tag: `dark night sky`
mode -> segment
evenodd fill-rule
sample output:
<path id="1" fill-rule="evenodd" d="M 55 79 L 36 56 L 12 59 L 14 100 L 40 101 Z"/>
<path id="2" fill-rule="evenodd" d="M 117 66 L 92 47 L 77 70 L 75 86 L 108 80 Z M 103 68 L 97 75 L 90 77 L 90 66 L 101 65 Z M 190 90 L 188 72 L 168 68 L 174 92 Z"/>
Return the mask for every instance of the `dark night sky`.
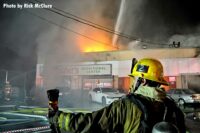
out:
<path id="1" fill-rule="evenodd" d="M 168 39 L 172 36 L 176 34 L 185 35 L 199 35 L 196 37 L 199 37 L 200 30 L 199 26 L 200 20 L 200 15 L 199 0 L 133 0 L 127 0 L 127 2 L 130 2 L 127 16 L 125 16 L 126 23 L 124 26 L 123 32 L 141 38 L 155 39 L 158 35 L 162 39 Z M 18 9 L 8 9 L 2 8 L 3 3 L 15 3 L 17 2 L 22 3 L 26 0 L 1 0 L 0 5 L 1 5 L 0 12 L 0 30 L 1 28 L 0 37 L 0 69 L 4 69 L 13 70 L 13 69 L 27 71 L 34 69 L 37 62 L 37 52 L 38 44 L 37 40 L 42 32 L 48 30 L 52 25 L 35 17 L 28 13 L 27 13 L 25 9 L 20 10 Z M 58 8 L 69 12 L 74 13 L 79 12 L 76 10 L 84 11 L 78 8 L 88 9 L 87 4 L 81 4 L 75 7 L 71 6 L 67 10 L 67 5 L 74 5 L 75 1 L 71 0 L 64 0 L 60 2 L 55 3 L 54 1 L 50 0 L 48 2 L 50 2 Z M 105 7 L 104 13 L 106 17 L 116 20 L 116 9 L 112 8 L 119 8 L 119 4 L 116 4 L 113 7 L 109 6 L 111 2 L 107 0 L 102 2 Z M 40 9 L 29 9 L 37 14 L 43 15 L 55 20 L 55 22 L 59 23 L 59 21 L 54 19 L 54 15 L 47 13 L 47 11 Z M 137 12 L 134 11 L 136 3 L 137 2 L 141 4 L 138 7 Z M 131 20 L 132 17 L 128 15 L 133 15 L 137 17 L 137 23 L 135 20 Z M 82 0 L 76 1 L 78 3 L 83 2 Z M 86 0 L 87 2 L 91 2 L 90 0 Z M 120 3 L 120 0 L 116 2 Z M 76 14 L 78 17 L 78 13 Z"/>
<path id="2" fill-rule="evenodd" d="M 182 37 L 186 38 L 191 35 L 191 36 L 195 36 L 195 41 L 198 40 L 199 42 L 199 34 L 200 30 L 199 26 L 200 20 L 200 10 L 199 6 L 200 1 L 196 0 L 188 1 L 190 0 L 161 0 L 163 1 L 157 0 L 136 0 L 134 0 L 139 2 L 137 3 L 133 3 L 129 4 L 127 8 L 128 8 L 126 20 L 124 20 L 124 28 L 123 32 L 136 36 L 143 39 L 145 38 L 151 40 L 155 40 L 158 42 L 163 40 L 166 41 L 168 40 L 175 35 L 178 35 Z M 131 24 L 133 28 L 129 28 Z"/>

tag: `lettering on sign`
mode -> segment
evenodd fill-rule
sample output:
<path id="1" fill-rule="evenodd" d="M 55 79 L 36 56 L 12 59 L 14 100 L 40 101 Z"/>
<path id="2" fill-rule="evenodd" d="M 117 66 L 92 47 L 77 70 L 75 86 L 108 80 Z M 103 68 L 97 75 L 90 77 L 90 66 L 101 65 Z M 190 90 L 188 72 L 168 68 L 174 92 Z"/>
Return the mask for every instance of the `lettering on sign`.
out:
<path id="1" fill-rule="evenodd" d="M 111 72 L 111 65 L 109 64 L 105 65 L 90 65 L 74 66 L 68 66 L 64 67 L 64 74 L 67 75 L 109 75 L 113 74 Z"/>

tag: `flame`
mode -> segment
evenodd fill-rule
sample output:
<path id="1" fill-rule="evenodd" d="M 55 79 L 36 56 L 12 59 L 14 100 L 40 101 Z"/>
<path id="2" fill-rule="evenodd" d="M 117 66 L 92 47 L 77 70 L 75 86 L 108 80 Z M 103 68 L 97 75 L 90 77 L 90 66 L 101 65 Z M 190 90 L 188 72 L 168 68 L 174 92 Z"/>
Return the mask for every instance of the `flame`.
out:
<path id="1" fill-rule="evenodd" d="M 109 39 L 109 37 L 105 36 L 106 35 L 99 32 L 93 32 L 91 33 L 90 31 L 90 35 L 88 32 L 87 36 L 90 36 L 88 37 L 93 38 L 91 39 L 87 38 L 78 38 L 78 42 L 79 48 L 80 48 L 82 52 L 94 52 L 109 51 L 117 50 L 118 49 L 110 44 L 112 43 L 108 43 L 106 42 L 110 42 Z M 93 39 L 94 39 L 95 40 L 91 40 Z"/>
<path id="2" fill-rule="evenodd" d="M 109 45 L 109 46 L 105 44 L 99 43 L 88 43 L 84 44 L 85 45 L 81 48 L 83 48 L 82 51 L 85 52 L 95 52 L 108 51 L 112 51 L 117 49 L 111 47 L 113 46 Z"/>

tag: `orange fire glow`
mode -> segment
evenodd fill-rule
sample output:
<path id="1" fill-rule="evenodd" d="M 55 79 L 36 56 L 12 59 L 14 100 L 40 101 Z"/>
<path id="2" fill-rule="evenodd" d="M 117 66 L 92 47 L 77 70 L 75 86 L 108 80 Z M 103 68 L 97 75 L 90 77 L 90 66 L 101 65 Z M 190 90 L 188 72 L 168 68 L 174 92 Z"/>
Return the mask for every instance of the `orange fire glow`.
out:
<path id="1" fill-rule="evenodd" d="M 95 32 L 96 33 L 92 32 L 94 33 L 90 33 L 90 35 L 87 34 L 88 37 L 89 35 L 92 39 L 85 38 L 81 37 L 83 38 L 78 38 L 78 44 L 82 52 L 94 52 L 109 51 L 117 50 L 117 48 L 113 46 L 112 45 L 110 40 L 109 39 L 109 38 L 102 34 L 98 32 L 99 33 Z M 92 40 L 93 39 L 95 40 Z"/>

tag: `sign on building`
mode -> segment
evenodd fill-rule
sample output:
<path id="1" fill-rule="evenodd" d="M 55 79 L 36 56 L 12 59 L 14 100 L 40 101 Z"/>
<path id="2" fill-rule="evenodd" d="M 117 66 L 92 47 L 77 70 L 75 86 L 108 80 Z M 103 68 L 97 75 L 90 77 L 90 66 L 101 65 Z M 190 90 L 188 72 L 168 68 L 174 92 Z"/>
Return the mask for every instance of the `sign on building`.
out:
<path id="1" fill-rule="evenodd" d="M 62 74 L 67 75 L 110 75 L 112 74 L 111 65 L 112 64 L 103 64 L 101 65 L 88 65 L 72 66 L 67 66 L 63 67 L 63 71 L 64 73 Z"/>

